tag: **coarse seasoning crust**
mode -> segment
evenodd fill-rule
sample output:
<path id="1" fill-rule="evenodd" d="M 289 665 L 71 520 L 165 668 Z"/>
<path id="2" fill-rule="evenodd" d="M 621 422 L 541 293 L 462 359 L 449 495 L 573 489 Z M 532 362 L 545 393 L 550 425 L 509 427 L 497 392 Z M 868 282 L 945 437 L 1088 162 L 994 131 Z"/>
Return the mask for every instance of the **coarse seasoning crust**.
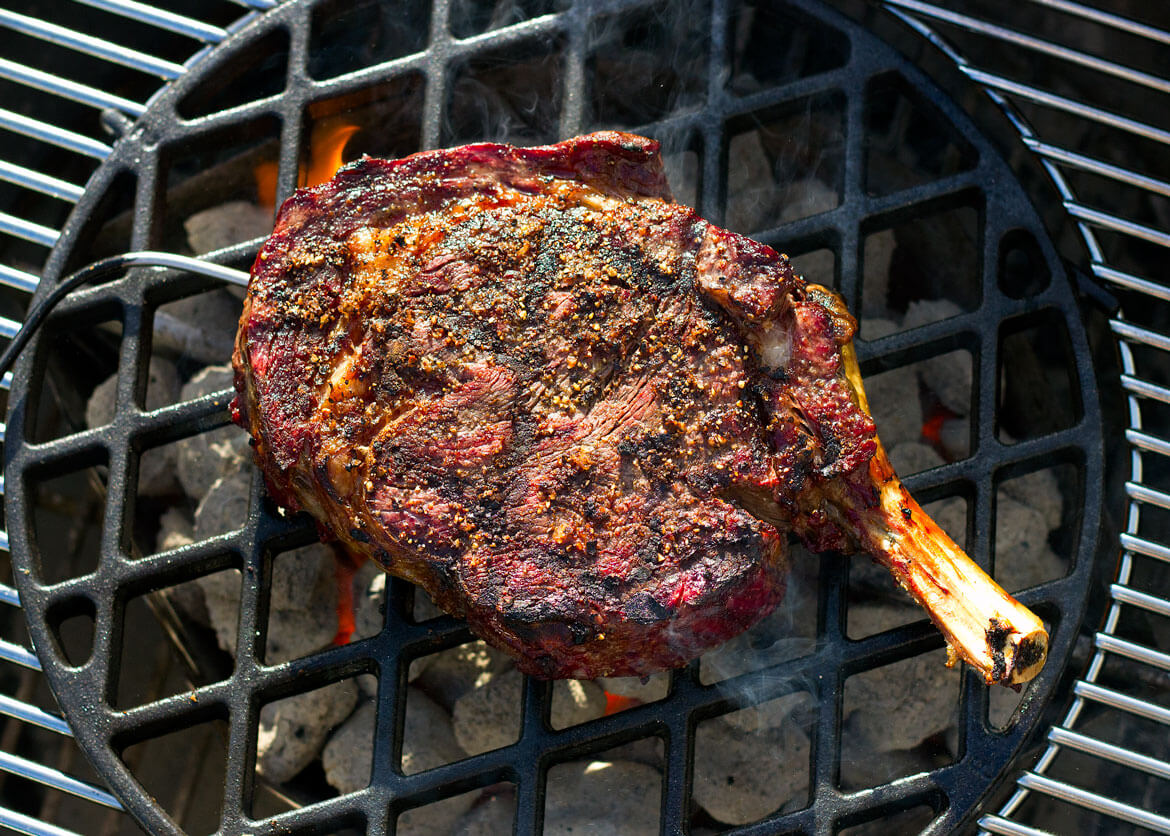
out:
<path id="1" fill-rule="evenodd" d="M 876 445 L 873 425 L 842 371 L 841 351 L 856 327 L 835 296 L 796 277 L 786 259 L 763 245 L 713 226 L 670 199 L 655 141 L 605 132 L 528 150 L 487 143 L 393 160 L 364 159 L 343 168 L 331 183 L 298 192 L 286 202 L 255 264 L 234 355 L 237 380 L 236 420 L 249 429 L 271 493 L 284 505 L 311 512 L 330 536 L 426 589 L 439 605 L 515 656 L 522 671 L 546 677 L 644 674 L 676 666 L 749 627 L 774 607 L 784 593 L 785 531 L 794 530 L 819 549 L 857 545 L 820 500 L 821 485 L 842 479 L 863 505 L 876 499 L 864 475 Z"/>

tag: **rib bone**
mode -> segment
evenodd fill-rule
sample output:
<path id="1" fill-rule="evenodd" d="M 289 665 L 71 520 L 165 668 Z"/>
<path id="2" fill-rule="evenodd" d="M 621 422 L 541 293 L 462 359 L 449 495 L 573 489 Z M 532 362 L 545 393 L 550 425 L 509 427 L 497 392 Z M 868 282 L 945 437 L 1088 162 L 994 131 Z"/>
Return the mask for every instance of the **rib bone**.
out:
<path id="1" fill-rule="evenodd" d="M 988 684 L 1020 685 L 1037 675 L 1045 663 L 1049 639 L 1041 619 L 999 587 L 922 509 L 901 484 L 880 442 L 869 466 L 869 474 L 879 499 L 875 505 L 863 508 L 841 496 L 836 503 L 833 495 L 840 485 L 826 485 L 828 501 L 836 507 L 842 522 L 848 525 L 861 547 L 891 572 L 897 583 L 926 610 L 948 641 L 948 666 L 960 657 L 981 672 Z M 844 369 L 863 407 L 868 408 L 853 346 L 843 346 Z"/>

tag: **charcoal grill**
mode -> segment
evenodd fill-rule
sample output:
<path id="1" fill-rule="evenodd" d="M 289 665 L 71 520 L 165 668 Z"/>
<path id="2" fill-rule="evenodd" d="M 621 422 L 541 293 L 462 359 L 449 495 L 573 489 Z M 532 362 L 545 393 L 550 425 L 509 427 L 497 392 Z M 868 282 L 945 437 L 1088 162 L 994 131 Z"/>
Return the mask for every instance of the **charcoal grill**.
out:
<path id="1" fill-rule="evenodd" d="M 44 669 L 80 743 L 121 800 L 151 832 L 180 832 L 118 757 L 137 743 L 218 721 L 228 728 L 222 832 L 334 832 L 346 826 L 387 833 L 402 810 L 500 781 L 515 786 L 517 832 L 540 832 L 548 767 L 635 739 L 658 738 L 665 748 L 660 821 L 664 833 L 690 828 L 695 729 L 702 721 L 812 681 L 817 699 L 809 803 L 735 832 L 830 832 L 924 806 L 936 833 L 971 823 L 1032 735 L 1046 729 L 1052 746 L 1002 811 L 979 822 L 994 833 L 1029 832 L 1012 819 L 1038 792 L 1160 831 L 1170 822 L 1137 806 L 1047 775 L 1063 751 L 1079 751 L 1158 775 L 1165 764 L 1074 729 L 1091 702 L 1166 722 L 1155 679 L 1140 696 L 1098 683 L 1110 654 L 1166 669 L 1164 652 L 1119 633 L 1123 605 L 1168 615 L 1164 601 L 1129 585 L 1142 555 L 1165 561 L 1166 549 L 1131 510 L 1122 566 L 1113 577 L 1118 507 L 1126 490 L 1134 503 L 1169 507 L 1165 495 L 1141 480 L 1141 453 L 1134 452 L 1129 488 L 1112 483 L 1106 441 L 1122 430 L 1106 422 L 1117 384 L 1131 392 L 1129 441 L 1138 449 L 1164 456 L 1166 443 L 1142 429 L 1138 398 L 1167 401 L 1158 372 L 1139 373 L 1132 344 L 1161 347 L 1158 331 L 1115 315 L 1109 325 L 1122 340 L 1122 373 L 1089 341 L 1111 299 L 1067 269 L 1019 182 L 1033 182 L 1042 207 L 1045 189 L 1031 159 L 1002 162 L 1019 132 L 1058 185 L 1054 204 L 1078 219 L 1096 277 L 1124 290 L 1167 298 L 1160 286 L 1111 265 L 1093 230 L 1102 227 L 1165 247 L 1165 234 L 1076 202 L 1062 164 L 1167 195 L 1165 183 L 1044 143 L 1012 105 L 1014 95 L 1052 105 L 1052 96 L 969 64 L 932 28 L 941 24 L 1036 49 L 1038 44 L 964 15 L 919 3 L 890 3 L 899 18 L 858 8 L 851 17 L 811 2 L 785 3 L 774 29 L 791 37 L 786 50 L 734 52 L 736 8 L 722 2 L 701 5 L 710 31 L 676 73 L 657 80 L 671 95 L 619 86 L 597 92 L 598 42 L 629 18 L 651 27 L 638 1 L 532 9 L 530 18 L 486 33 L 451 18 L 455 3 L 437 2 L 426 14 L 385 24 L 396 37 L 371 46 L 333 25 L 337 4 L 292 2 L 227 29 L 162 15 L 161 22 L 222 44 L 189 62 L 138 63 L 172 82 L 144 106 L 118 96 L 49 84 L 57 94 L 88 97 L 120 138 L 112 149 L 79 134 L 55 133 L 56 142 L 105 159 L 85 188 L 6 164 L 6 179 L 78 202 L 62 231 L 5 214 L 6 233 L 53 249 L 40 271 L 45 287 L 114 246 L 134 250 L 167 242 L 168 167 L 223 138 L 260 144 L 272 136 L 281 196 L 296 185 L 311 117 L 362 100 L 371 87 L 402 105 L 381 154 L 480 138 L 540 141 L 610 124 L 640 130 L 698 161 L 698 208 L 721 221 L 728 199 L 727 159 L 735 133 L 800 110 L 830 112 L 842 127 L 835 160 L 815 164 L 839 195 L 835 209 L 751 233 L 793 255 L 825 248 L 834 251 L 836 283 L 856 310 L 863 303 L 862 262 L 866 234 L 954 208 L 970 209 L 980 222 L 979 277 L 970 310 L 955 318 L 873 340 L 858 345 L 866 374 L 957 349 L 977 358 L 970 446 L 976 454 L 907 481 L 924 500 L 956 493 L 968 497 L 968 547 L 977 560 L 992 568 L 996 480 L 1061 461 L 1071 468 L 1084 514 L 1076 523 L 1070 572 L 1020 595 L 1054 624 L 1051 664 L 1029 690 L 1005 733 L 988 728 L 986 689 L 964 673 L 960 701 L 960 756 L 947 765 L 861 791 L 840 788 L 841 717 L 846 678 L 942 645 L 928 624 L 919 622 L 855 642 L 847 637 L 848 563 L 831 555 L 821 564 L 815 651 L 712 686 L 694 665 L 674 675 L 670 698 L 565 730 L 550 729 L 548 687 L 526 683 L 522 735 L 515 745 L 409 777 L 397 772 L 408 661 L 469 638 L 454 621 L 414 623 L 406 584 L 392 584 L 385 628 L 378 636 L 275 667 L 261 665 L 268 571 L 275 549 L 313 536 L 304 520 L 289 520 L 264 503 L 255 480 L 247 524 L 240 531 L 163 554 L 143 556 L 134 550 L 134 485 L 143 452 L 226 422 L 224 393 L 146 413 L 141 410 L 153 310 L 170 300 L 209 287 L 198 276 L 138 271 L 69 299 L 27 353 L 15 377 L 7 440 L 8 518 L 20 596 L 40 659 L 12 645 L 6 659 Z M 252 822 L 256 723 L 259 704 L 361 673 L 379 675 L 379 722 L 371 786 L 359 792 Z M 126 644 L 122 621 L 129 600 L 229 565 L 245 569 L 238 662 L 220 678 L 145 705 L 111 707 Z M 1070 387 L 1074 419 L 1016 443 L 1005 434 L 1000 393 L 1004 337 L 1038 327 L 1053 322 L 1077 375 Z M 47 433 L 48 380 L 61 373 L 50 339 L 114 319 L 122 332 L 102 361 L 120 369 L 117 417 L 102 431 Z M 934 176 L 884 190 L 867 179 L 873 93 L 893 80 L 951 132 L 953 149 L 916 148 Z M 105 484 L 104 525 L 93 571 L 60 578 L 31 505 L 38 484 L 88 469 Z M 519 92 L 557 107 L 512 108 L 510 121 L 475 107 L 475 86 L 516 61 L 556 83 Z M 1103 602 L 1091 595 L 1114 579 L 1111 606 L 1088 673 L 1071 687 L 1074 701 L 1060 727 L 1048 729 L 1069 695 L 1077 640 L 1097 626 Z M 92 656 L 78 667 L 63 650 L 62 626 L 80 621 L 93 625 Z M 1027 272 L 1047 274 L 1048 282 L 1014 284 L 1003 255 L 1022 239 Z M 963 75 L 994 90 L 1009 119 L 984 115 Z M 40 779 L 114 807 L 114 797 L 44 772 Z M 257 247 L 253 241 L 214 253 L 220 263 L 246 267 Z M 1051 0 L 1044 5 L 1118 28 L 1127 21 Z M 64 733 L 63 722 L 13 704 L 4 712 Z M 1163 142 L 1159 128 L 1112 114 L 1113 123 Z M 4 267 L 10 286 L 27 291 L 38 283 L 34 273 Z M 747 62 L 765 79 L 754 89 L 737 87 Z M 9 128 L 38 132 L 29 118 L 0 112 Z M 631 94 L 652 95 L 650 111 L 631 110 Z M 939 85 L 976 109 L 979 128 Z M 1129 23 L 1136 36 L 1167 41 L 1158 30 Z M 38 24 L 9 14 L 2 23 L 26 31 Z M 359 59 L 329 65 L 330 48 Z M 10 817 L 6 823 L 35 833 L 36 824 Z M 912 64 L 873 33 L 915 55 Z M 108 230 L 128 218 L 114 244 Z M 108 8 L 144 13 L 120 1 Z"/>

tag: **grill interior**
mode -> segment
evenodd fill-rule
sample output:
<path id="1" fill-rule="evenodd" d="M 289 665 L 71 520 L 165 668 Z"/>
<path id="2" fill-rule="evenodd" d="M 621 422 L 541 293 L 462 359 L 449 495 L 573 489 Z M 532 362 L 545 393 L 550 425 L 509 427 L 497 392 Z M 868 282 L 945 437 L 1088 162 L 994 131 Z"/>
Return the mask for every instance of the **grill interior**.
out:
<path id="1" fill-rule="evenodd" d="M 57 274 L 112 250 L 182 244 L 170 206 L 199 211 L 175 194 L 202 173 L 255 153 L 279 165 L 278 190 L 286 195 L 310 156 L 314 124 L 342 114 L 362 125 L 349 150 L 386 154 L 481 137 L 531 143 L 608 125 L 635 128 L 660 138 L 705 215 L 731 223 L 791 254 L 831 268 L 854 311 L 866 309 L 865 247 L 878 233 L 917 227 L 919 235 L 974 223 L 976 243 L 967 282 L 931 287 L 929 275 L 898 291 L 903 299 L 950 297 L 960 315 L 870 339 L 863 321 L 861 352 L 867 374 L 889 371 L 948 353 L 965 352 L 976 370 L 966 455 L 908 481 L 922 500 L 961 496 L 967 503 L 968 548 L 990 565 L 999 483 L 1062 462 L 1066 492 L 1088 512 L 1068 528 L 1073 571 L 1020 596 L 1057 624 L 1052 665 L 1001 736 L 987 728 L 985 691 L 965 673 L 958 691 L 959 741 L 953 762 L 894 783 L 857 787 L 842 782 L 841 720 L 851 678 L 941 645 L 921 621 L 852 642 L 848 613 L 852 592 L 848 563 L 830 555 L 819 566 L 815 651 L 712 685 L 696 666 L 674 675 L 670 698 L 563 731 L 548 727 L 548 688 L 527 682 L 522 735 L 515 745 L 418 776 L 396 776 L 409 660 L 470 638 L 449 621 L 414 623 L 408 588 L 392 582 L 385 629 L 375 638 L 275 667 L 262 666 L 269 570 L 279 552 L 312 539 L 308 527 L 275 515 L 253 486 L 247 527 L 187 548 L 141 557 L 137 529 L 152 524 L 135 497 L 149 451 L 226 422 L 223 393 L 143 413 L 131 405 L 149 403 L 148 359 L 158 338 L 158 309 L 210 287 L 191 277 L 137 274 L 72 300 L 49 332 L 71 340 L 63 353 L 44 335 L 24 379 L 70 380 L 61 392 L 31 383 L 11 423 L 9 486 L 30 485 L 18 496 L 72 497 L 95 514 L 92 529 L 61 526 L 76 504 L 27 523 L 30 569 L 25 598 L 57 657 L 49 667 L 61 691 L 102 707 L 98 731 L 81 737 L 115 777 L 134 748 L 206 727 L 226 743 L 225 829 L 239 828 L 253 815 L 256 720 L 260 704 L 365 672 L 379 675 L 379 733 L 370 788 L 267 820 L 261 828 L 333 832 L 344 823 L 377 832 L 404 809 L 472 789 L 510 784 L 520 832 L 539 832 L 551 766 L 643 737 L 662 740 L 662 831 L 719 829 L 692 811 L 694 748 L 703 721 L 813 684 L 809 806 L 772 813 L 758 826 L 770 832 L 849 827 L 917 808 L 941 830 L 963 819 L 987 787 L 964 780 L 971 763 L 1004 765 L 1038 719 L 1081 617 L 1103 506 L 1100 412 L 1079 311 L 1042 228 L 999 162 L 991 145 L 914 70 L 848 22 L 812 5 L 788 7 L 767 25 L 744 26 L 746 15 L 767 21 L 767 11 L 705 6 L 678 14 L 632 2 L 595 9 L 520 8 L 534 19 L 502 32 L 483 31 L 441 4 L 411 20 L 383 21 L 373 5 L 339 17 L 339 10 L 299 3 L 265 19 L 264 29 L 181 83 L 144 118 L 160 145 L 143 160 L 117 154 L 99 175 L 55 255 Z M 252 622 L 262 634 L 239 645 L 239 660 L 192 691 L 141 706 L 121 693 L 125 618 L 144 594 L 231 566 L 245 570 L 243 635 Z M 832 206 L 780 223 L 741 197 L 731 180 L 745 137 L 790 133 L 804 119 L 809 138 L 773 153 L 773 192 L 810 175 L 825 186 Z M 1000 389 L 1025 386 L 1000 360 L 1020 345 L 1058 347 L 1053 365 L 1071 364 L 1082 371 L 1047 393 L 1069 408 L 1038 429 L 1044 410 L 1011 414 Z M 120 405 L 106 433 L 84 432 L 84 401 L 95 384 L 117 369 Z M 66 624 L 88 624 L 96 639 L 89 663 L 70 671 Z M 654 53 L 655 26 L 702 57 L 680 62 Z M 782 51 L 739 40 L 742 28 L 789 39 Z M 156 807 L 127 781 L 138 814 L 162 828 Z M 255 249 L 245 242 L 213 257 L 245 267 Z M 232 112 L 208 108 L 239 89 L 246 92 Z M 926 126 L 908 146 L 898 138 L 915 118 Z M 694 34 L 693 19 L 712 20 L 710 40 Z M 345 41 L 356 31 L 381 33 L 366 43 Z M 80 554 L 71 567 L 43 555 Z M 208 665 L 192 660 L 191 674 L 206 678 Z M 21 431 L 43 447 L 15 446 Z"/>

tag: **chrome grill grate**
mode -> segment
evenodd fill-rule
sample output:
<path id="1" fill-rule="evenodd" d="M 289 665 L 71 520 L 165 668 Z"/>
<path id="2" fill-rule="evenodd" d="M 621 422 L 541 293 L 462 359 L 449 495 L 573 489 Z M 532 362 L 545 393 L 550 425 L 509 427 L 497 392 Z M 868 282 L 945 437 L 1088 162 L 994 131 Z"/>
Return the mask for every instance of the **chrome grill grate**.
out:
<path id="1" fill-rule="evenodd" d="M 1140 568 L 1139 561 L 1170 562 L 1166 524 L 1157 509 L 1170 509 L 1170 494 L 1162 462 L 1170 453 L 1166 423 L 1156 405 L 1170 403 L 1170 390 L 1164 383 L 1168 338 L 1166 272 L 1139 273 L 1133 264 L 1120 264 L 1126 241 L 1170 248 L 1170 219 L 1161 200 L 1170 196 L 1166 170 L 1150 172 L 1141 159 L 1123 164 L 1078 150 L 1054 126 L 1073 122 L 1092 123 L 1096 130 L 1119 133 L 1119 147 L 1129 149 L 1138 141 L 1170 146 L 1170 123 L 1165 119 L 1170 80 L 1132 65 L 1133 56 L 1070 46 L 1112 30 L 1149 45 L 1165 66 L 1170 30 L 1067 0 L 1033 0 L 1052 13 L 1030 32 L 999 26 L 990 18 L 915 0 L 887 0 L 897 15 L 945 51 L 967 76 L 981 84 L 1013 122 L 1028 147 L 1041 157 L 1090 255 L 1092 274 L 1119 294 L 1120 311 L 1109 321 L 1123 360 L 1122 384 L 1128 395 L 1131 474 L 1125 488 L 1130 501 L 1115 582 L 1109 586 L 1110 608 L 1094 643 L 1089 669 L 1073 687 L 1075 698 L 1065 717 L 1047 734 L 1047 747 L 1033 767 L 1019 777 L 1016 790 L 997 813 L 986 815 L 979 821 L 984 833 L 1031 834 L 1047 824 L 1028 808 L 1031 795 L 1045 797 L 1092 815 L 1161 833 L 1170 833 L 1165 782 L 1170 776 L 1170 754 L 1165 735 L 1149 735 L 1137 745 L 1118 745 L 1116 731 L 1134 717 L 1170 726 L 1170 656 L 1165 645 L 1153 646 L 1127 615 L 1137 612 L 1170 619 L 1164 572 Z M 1094 77 L 1105 91 L 1130 86 L 1134 91 L 1110 107 L 1040 85 L 1032 79 L 990 70 L 967 49 L 981 39 L 1028 54 L 1046 56 L 1079 72 L 1082 86 Z M 1083 172 L 1146 195 L 1137 205 L 1153 222 L 1130 215 L 1135 201 L 1084 194 L 1073 178 Z M 1081 779 L 1065 763 L 1078 756 L 1110 763 L 1110 784 Z M 1124 800 L 1115 797 L 1127 783 L 1144 788 L 1140 795 L 1155 802 L 1139 806 L 1131 789 Z M 1121 110 L 1140 96 L 1142 112 Z M 1130 691 L 1120 683 L 1142 683 Z"/>
<path id="2" fill-rule="evenodd" d="M 1108 819 L 1170 834 L 1170 818 L 1148 807 L 1109 797 L 1114 788 L 1055 776 L 1072 752 L 1115 763 L 1143 781 L 1170 779 L 1170 752 L 1149 740 L 1145 751 L 1119 744 L 1084 723 L 1089 714 L 1114 712 L 1170 726 L 1170 684 L 1147 673 L 1170 670 L 1168 647 L 1135 635 L 1125 617 L 1135 610 L 1170 619 L 1170 604 L 1150 580 L 1147 562 L 1170 563 L 1170 533 L 1157 509 L 1170 509 L 1170 484 L 1161 460 L 1170 460 L 1170 425 L 1157 419 L 1157 404 L 1170 404 L 1164 351 L 1170 350 L 1170 325 L 1161 306 L 1170 300 L 1170 278 L 1118 256 L 1119 238 L 1155 248 L 1170 248 L 1170 218 L 1157 200 L 1170 197 L 1169 175 L 1071 147 L 1043 116 L 1054 112 L 1066 120 L 1095 125 L 1141 142 L 1170 146 L 1170 124 L 1161 124 L 1170 82 L 1089 44 L 1067 45 L 1106 30 L 1170 50 L 1170 30 L 1065 0 L 1032 0 L 1011 11 L 989 3 L 943 6 L 908 0 L 886 0 L 885 5 L 944 51 L 1003 108 L 1055 182 L 1089 252 L 1093 275 L 1118 291 L 1122 311 L 1110 322 L 1122 355 L 1123 385 L 1129 394 L 1130 506 L 1108 617 L 1096 638 L 1089 669 L 1073 687 L 1076 700 L 1062 722 L 1048 733 L 1048 747 L 999 812 L 979 821 L 987 833 L 1034 833 L 1046 823 L 1029 814 L 1029 805 L 1039 795 Z M 1 152 L 0 182 L 54 198 L 62 211 L 24 215 L 0 212 L 0 252 L 18 251 L 19 257 L 0 265 L 0 284 L 4 289 L 0 336 L 9 337 L 18 329 L 23 296 L 32 291 L 70 205 L 81 196 L 85 180 L 111 149 L 106 137 L 90 136 L 65 130 L 37 117 L 0 107 L 0 131 L 20 137 L 21 149 Z M 268 0 L 240 0 L 195 6 L 199 16 L 127 0 L 77 0 L 58 4 L 67 10 L 75 5 L 110 19 L 125 18 L 173 39 L 161 57 L 26 14 L 0 9 L 0 27 L 165 81 L 183 73 L 253 13 L 276 5 Z M 1109 89 L 1116 84 L 1140 88 L 1147 97 L 1144 112 L 1121 111 L 1036 81 L 1030 74 L 1005 72 L 980 60 L 979 39 L 1073 66 Z M 99 85 L 61 77 L 53 64 L 20 63 L 0 56 L 0 79 L 28 91 L 28 97 L 69 100 L 100 112 L 104 123 L 117 131 L 142 112 L 145 103 L 103 90 Z M 0 752 L 0 769 L 115 809 L 118 802 L 102 790 L 30 760 Z M 1150 214 L 1135 216 L 1124 201 L 1098 189 L 1090 196 L 1081 192 L 1071 172 L 1086 173 L 1155 198 Z M 0 697 L 0 712 L 15 721 L 68 736 L 65 723 L 22 699 Z M 17 631 L 0 640 L 0 658 L 8 665 L 40 670 L 35 656 L 22 644 Z M 64 833 L 60 828 L 16 810 L 0 810 L 0 824 L 23 833 Z M 47 146 L 70 157 L 68 163 L 48 168 L 28 166 L 24 148 Z M 8 608 L 20 606 L 15 590 L 4 584 L 0 599 Z M 1131 672 L 1139 686 L 1131 692 L 1115 684 Z M 193 55 L 179 55 L 183 43 Z"/>
<path id="3" fill-rule="evenodd" d="M 26 298 L 36 289 L 42 267 L 73 204 L 81 197 L 87 179 L 110 153 L 111 139 L 101 126 L 124 127 L 144 109 L 146 103 L 103 90 L 93 80 L 62 73 L 59 51 L 27 57 L 34 45 L 42 43 L 87 57 L 118 72 L 130 71 L 141 78 L 139 88 L 150 91 L 186 72 L 214 46 L 260 11 L 275 6 L 275 0 L 223 0 L 174 9 L 175 3 L 146 4 L 129 0 L 76 0 L 45 7 L 17 9 L 13 2 L 0 9 L 0 26 L 8 40 L 0 59 L 0 117 L 0 187 L 11 189 L 11 206 L 29 208 L 28 213 L 0 212 L 0 311 L 0 337 L 10 339 L 19 328 Z M 13 809 L 0 804 L 0 828 L 21 833 L 66 836 L 74 832 L 52 823 L 64 805 L 74 808 L 68 820 L 88 822 L 86 833 L 134 832 L 117 799 L 94 782 L 73 776 L 85 766 L 67 724 L 55 713 L 40 706 L 51 705 L 36 656 L 29 648 L 19 612 L 20 602 L 8 576 L 0 586 L 0 675 L 5 683 L 0 698 L 0 715 L 7 719 L 0 734 L 0 772 L 47 788 L 40 809 Z M 92 111 L 91 130 L 85 134 L 55 124 L 51 117 L 60 101 L 76 103 Z M 55 765 L 14 753 L 17 742 L 31 733 L 44 742 L 40 750 L 55 752 Z M 126 22 L 139 26 L 130 32 L 136 44 L 152 44 L 151 51 L 123 46 L 119 41 Z M 23 37 L 26 48 L 14 61 L 12 41 Z M 6 399 L 12 376 L 0 377 L 0 391 Z M 52 198 L 33 207 L 26 196 Z M 0 531 L 0 549 L 7 552 L 8 536 Z M 193 776 L 176 776 L 176 781 L 190 781 Z"/>

